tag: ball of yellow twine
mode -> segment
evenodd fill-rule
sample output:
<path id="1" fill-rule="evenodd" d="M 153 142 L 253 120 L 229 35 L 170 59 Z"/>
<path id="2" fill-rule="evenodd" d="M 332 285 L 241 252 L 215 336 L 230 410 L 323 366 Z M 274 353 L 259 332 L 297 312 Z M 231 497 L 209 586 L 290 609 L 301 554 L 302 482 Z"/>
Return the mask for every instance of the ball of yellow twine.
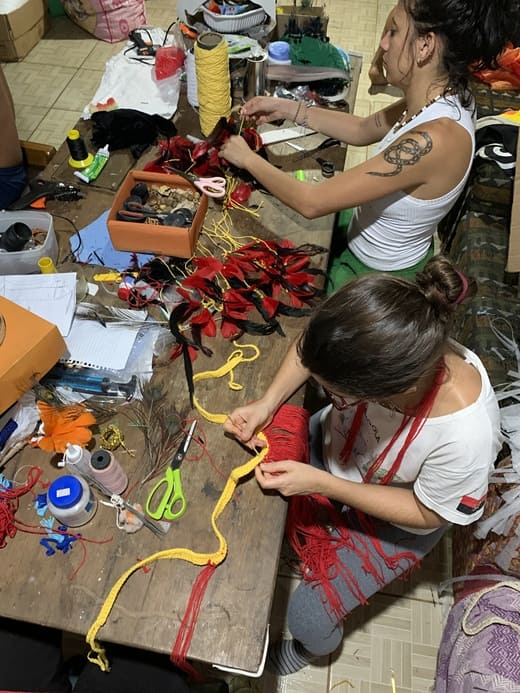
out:
<path id="1" fill-rule="evenodd" d="M 206 137 L 210 134 L 221 117 L 229 117 L 232 105 L 228 50 L 226 41 L 220 36 L 212 31 L 201 35 L 195 44 L 194 50 L 197 85 L 197 96 L 199 104 L 199 116 L 201 133 Z"/>

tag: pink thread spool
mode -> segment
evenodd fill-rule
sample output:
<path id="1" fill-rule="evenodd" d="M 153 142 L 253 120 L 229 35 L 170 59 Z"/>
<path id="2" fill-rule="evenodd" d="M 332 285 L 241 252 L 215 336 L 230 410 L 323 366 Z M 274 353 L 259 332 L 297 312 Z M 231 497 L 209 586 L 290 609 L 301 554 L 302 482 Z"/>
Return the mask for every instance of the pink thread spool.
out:
<path id="1" fill-rule="evenodd" d="M 91 474 L 101 483 L 113 493 L 119 495 L 127 488 L 128 482 L 128 478 L 122 467 L 111 452 L 102 449 L 93 452 L 89 464 Z"/>

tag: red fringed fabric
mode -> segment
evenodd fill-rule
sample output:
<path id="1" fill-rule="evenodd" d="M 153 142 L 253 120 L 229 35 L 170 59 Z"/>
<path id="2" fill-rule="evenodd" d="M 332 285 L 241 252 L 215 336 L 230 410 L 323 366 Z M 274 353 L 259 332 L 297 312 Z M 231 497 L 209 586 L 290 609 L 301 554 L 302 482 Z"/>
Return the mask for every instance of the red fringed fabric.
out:
<path id="1" fill-rule="evenodd" d="M 301 407 L 285 404 L 278 410 L 270 424 L 264 429 L 269 445 L 269 451 L 264 461 L 277 461 L 289 459 L 309 463 L 309 438 L 308 434 L 309 412 Z"/>
<path id="2" fill-rule="evenodd" d="M 390 569 L 395 571 L 403 561 L 408 562 L 407 573 L 419 562 L 413 552 L 403 551 L 390 555 L 385 553 L 377 535 L 378 520 L 356 511 L 358 520 L 366 540 L 357 535 L 354 541 L 349 527 L 345 525 L 345 516 L 339 512 L 328 498 L 316 494 L 308 496 L 294 496 L 289 499 L 289 509 L 286 532 L 288 539 L 299 558 L 302 578 L 323 590 L 322 597 L 323 603 L 332 619 L 342 619 L 346 613 L 339 594 L 332 583 L 339 576 L 353 595 L 362 604 L 366 604 L 367 600 L 359 584 L 347 565 L 343 565 L 338 558 L 338 550 L 345 549 L 355 552 L 361 561 L 365 572 L 372 575 L 379 586 L 383 587 L 385 583 L 377 565 L 372 562 L 374 550 Z M 442 363 L 432 389 L 420 403 L 416 417 L 405 415 L 401 424 L 394 436 L 367 472 L 364 483 L 370 483 L 404 430 L 409 426 L 407 435 L 390 468 L 378 483 L 389 484 L 397 472 L 405 454 L 411 444 L 419 434 L 430 412 L 445 375 L 445 367 Z M 347 462 L 360 429 L 367 404 L 359 404 L 342 451 L 342 459 Z M 299 428 L 293 431 L 297 439 L 308 435 L 307 431 Z M 281 449 L 281 456 L 271 459 L 289 459 L 288 455 Z"/>

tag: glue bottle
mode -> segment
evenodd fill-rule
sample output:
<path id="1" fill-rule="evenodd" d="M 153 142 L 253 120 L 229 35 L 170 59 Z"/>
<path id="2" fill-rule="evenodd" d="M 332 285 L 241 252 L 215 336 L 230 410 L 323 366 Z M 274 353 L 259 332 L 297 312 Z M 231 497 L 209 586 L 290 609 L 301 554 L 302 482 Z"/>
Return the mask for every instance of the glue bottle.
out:
<path id="1" fill-rule="evenodd" d="M 68 443 L 66 446 L 66 450 L 63 456 L 62 462 L 57 465 L 61 467 L 66 466 L 71 473 L 74 474 L 78 473 L 84 475 L 88 475 L 90 471 L 89 463 L 91 456 L 90 452 L 86 449 L 78 445 Z"/>
<path id="2" fill-rule="evenodd" d="M 89 471 L 92 476 L 101 483 L 113 493 L 118 495 L 125 491 L 128 484 L 128 478 L 122 467 L 111 452 L 104 449 L 100 449 L 93 452 L 89 464 Z"/>
<path id="3" fill-rule="evenodd" d="M 89 183 L 97 178 L 107 163 L 110 155 L 108 144 L 103 147 L 99 148 L 90 164 L 82 171 L 75 171 L 74 175 L 84 182 Z"/>
<path id="4" fill-rule="evenodd" d="M 49 487 L 47 494 L 48 511 L 54 516 L 57 521 L 70 527 L 80 526 L 88 522 L 93 516 L 97 509 L 97 503 L 87 482 L 81 476 L 65 475 L 54 480 Z"/>

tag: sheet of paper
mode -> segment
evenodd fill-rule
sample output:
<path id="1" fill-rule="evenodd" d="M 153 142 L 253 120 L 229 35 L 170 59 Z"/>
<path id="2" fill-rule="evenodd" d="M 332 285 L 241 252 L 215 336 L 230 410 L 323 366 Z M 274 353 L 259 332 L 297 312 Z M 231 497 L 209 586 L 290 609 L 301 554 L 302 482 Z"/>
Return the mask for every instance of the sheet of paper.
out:
<path id="1" fill-rule="evenodd" d="M 6 298 L 57 326 L 62 336 L 67 336 L 69 332 L 73 318 L 76 304 L 76 273 L 39 274 L 31 275 L 14 275 L 0 276 L 0 294 Z"/>
<path id="2" fill-rule="evenodd" d="M 119 370 L 124 368 L 140 328 L 140 326 L 122 326 L 109 324 L 105 327 L 93 320 L 85 320 L 75 318 L 69 333 L 65 340 L 67 351 L 61 360 L 67 363 L 92 368 L 110 369 Z"/>

